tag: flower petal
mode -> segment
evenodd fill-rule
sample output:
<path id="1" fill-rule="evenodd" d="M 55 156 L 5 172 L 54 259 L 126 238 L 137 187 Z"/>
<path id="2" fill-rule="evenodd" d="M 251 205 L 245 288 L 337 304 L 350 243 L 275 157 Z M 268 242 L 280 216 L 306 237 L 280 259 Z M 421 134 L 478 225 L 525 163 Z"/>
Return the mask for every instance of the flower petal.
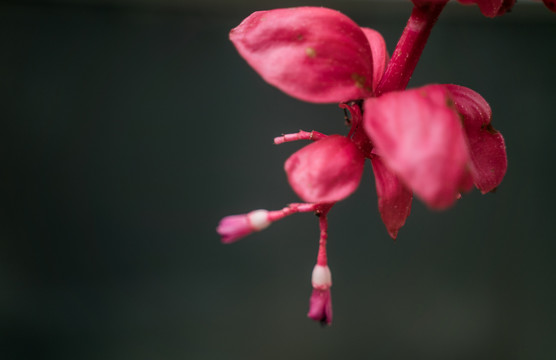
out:
<path id="1" fill-rule="evenodd" d="M 464 126 L 468 141 L 471 160 L 473 165 L 471 168 L 473 180 L 476 186 L 483 194 L 493 190 L 500 184 L 507 170 L 507 159 L 504 139 L 500 133 L 492 127 L 491 122 L 492 113 L 489 105 L 479 94 L 468 88 L 456 85 L 446 85 L 446 87 L 451 93 L 457 109 L 464 119 Z"/>
<path id="2" fill-rule="evenodd" d="M 446 208 L 454 202 L 467 173 L 467 165 L 469 161 L 468 149 L 459 115 L 453 106 L 448 90 L 441 85 L 430 85 L 418 89 L 387 93 L 378 98 L 366 99 L 364 111 L 364 123 L 365 129 L 385 163 L 405 184 L 432 208 Z"/>
<path id="3" fill-rule="evenodd" d="M 371 49 L 363 31 L 351 19 L 337 11 L 318 7 L 299 7 L 255 12 L 248 17 L 237 27 L 230 32 L 230 38 L 243 58 L 268 82 L 288 94 L 301 100 L 319 103 L 336 103 L 368 97 L 372 95 L 373 75 Z"/>
<path id="4" fill-rule="evenodd" d="M 324 325 L 330 325 L 332 321 L 332 308 L 331 293 L 329 288 L 327 289 L 314 289 L 310 298 L 310 302 L 309 311 L 307 316 L 315 321 L 321 322 Z"/>
<path id="5" fill-rule="evenodd" d="M 345 137 L 338 135 L 332 135 L 304 147 L 292 155 L 285 163 L 285 169 L 290 184 L 294 191 L 305 201 L 319 203 L 336 202 L 350 195 L 358 186 L 363 171 L 364 157 L 352 141 Z"/>
<path id="6" fill-rule="evenodd" d="M 556 12 L 556 0 L 543 0 L 543 2 L 547 8 L 551 10 L 552 12 Z"/>
<path id="7" fill-rule="evenodd" d="M 511 10 L 516 1 L 517 0 L 457 0 L 463 4 L 470 4 L 474 3 L 478 5 L 482 14 L 488 17 L 493 18 L 502 15 Z"/>
<path id="8" fill-rule="evenodd" d="M 381 34 L 377 31 L 369 28 L 361 28 L 365 35 L 368 41 L 371 48 L 372 53 L 373 67 L 373 83 L 372 87 L 374 91 L 378 85 L 386 69 L 387 64 L 389 60 L 389 56 L 384 39 Z"/>
<path id="9" fill-rule="evenodd" d="M 379 156 L 374 156 L 371 160 L 373 168 L 378 199 L 378 205 L 380 214 L 390 236 L 395 240 L 399 230 L 405 223 L 406 219 L 410 214 L 412 198 L 412 193 L 402 183 L 395 174 L 390 171 L 384 164 Z"/>

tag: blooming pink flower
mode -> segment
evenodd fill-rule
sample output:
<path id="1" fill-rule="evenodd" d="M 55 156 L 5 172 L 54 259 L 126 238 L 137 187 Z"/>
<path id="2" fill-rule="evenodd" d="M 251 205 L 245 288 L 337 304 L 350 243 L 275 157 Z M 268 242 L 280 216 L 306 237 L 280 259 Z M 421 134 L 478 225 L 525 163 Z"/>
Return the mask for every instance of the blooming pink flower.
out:
<path id="1" fill-rule="evenodd" d="M 338 102 L 351 126 L 348 136 L 322 134 L 315 131 L 286 134 L 274 139 L 276 144 L 300 140 L 314 141 L 297 151 L 286 160 L 284 168 L 291 187 L 306 203 L 289 205 L 278 211 L 259 210 L 243 215 L 222 218 L 217 230 L 225 243 L 233 242 L 282 218 L 298 212 L 315 212 L 319 217 L 320 234 L 318 255 L 312 278 L 313 289 L 308 315 L 312 319 L 327 324 L 332 322 L 331 277 L 327 262 L 327 215 L 335 203 L 351 195 L 359 185 L 366 159 L 371 159 L 378 199 L 379 212 L 389 234 L 394 240 L 410 212 L 414 193 L 432 208 L 442 209 L 452 205 L 461 192 L 469 190 L 474 185 L 484 193 L 491 191 L 501 182 L 507 167 L 504 139 L 490 124 L 491 110 L 485 100 L 473 90 L 455 85 L 430 85 L 411 90 L 404 89 L 432 27 L 447 0 L 435 2 L 423 0 L 413 0 L 416 6 L 390 63 L 383 37 L 374 30 L 360 27 L 342 13 L 325 8 L 305 7 L 255 12 L 230 32 L 230 38 L 240 54 L 266 81 L 297 99 L 318 103 Z M 496 1 L 476 1 L 484 12 L 494 9 Z M 510 3 L 500 0 L 498 12 Z M 414 53 L 413 58 L 403 51 Z"/>

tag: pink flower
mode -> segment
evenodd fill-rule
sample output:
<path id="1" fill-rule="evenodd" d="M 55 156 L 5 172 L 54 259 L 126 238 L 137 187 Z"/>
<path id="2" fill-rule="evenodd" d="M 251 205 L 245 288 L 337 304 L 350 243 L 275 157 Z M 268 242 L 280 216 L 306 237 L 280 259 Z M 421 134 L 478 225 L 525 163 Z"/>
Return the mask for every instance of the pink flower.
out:
<path id="1" fill-rule="evenodd" d="M 442 209 L 449 206 L 474 184 L 483 193 L 491 191 L 499 185 L 506 171 L 507 163 L 503 137 L 491 126 L 491 109 L 484 99 L 474 91 L 458 85 L 430 85 L 411 90 L 404 90 L 432 27 L 447 0 L 436 1 L 412 0 L 416 5 L 390 63 L 383 37 L 376 31 L 360 27 L 342 13 L 325 8 L 305 7 L 255 12 L 230 32 L 230 38 L 240 54 L 266 81 L 294 98 L 315 103 L 339 102 L 351 127 L 347 136 L 323 134 L 315 131 L 286 134 L 274 139 L 275 145 L 305 139 L 313 142 L 294 153 L 286 161 L 284 167 L 289 183 L 297 195 L 307 203 L 295 203 L 275 211 L 258 210 L 244 215 L 229 216 L 222 219 L 217 229 L 224 243 L 233 242 L 282 218 L 298 212 L 315 212 L 319 218 L 320 235 L 317 262 L 312 275 L 312 291 L 308 317 L 327 325 L 332 322 L 331 275 L 327 263 L 327 215 L 335 203 L 351 195 L 359 186 L 366 158 L 371 160 L 375 180 L 379 212 L 390 236 L 395 239 L 409 214 L 414 193 L 431 208 Z M 511 1 L 477 1 L 484 14 L 508 10 Z"/>
<path id="2" fill-rule="evenodd" d="M 321 265 L 317 264 L 313 269 L 312 278 L 313 291 L 310 300 L 309 313 L 306 315 L 310 318 L 321 323 L 330 325 L 332 321 L 332 306 L 330 288 L 332 284 L 330 270 L 327 265 Z"/>

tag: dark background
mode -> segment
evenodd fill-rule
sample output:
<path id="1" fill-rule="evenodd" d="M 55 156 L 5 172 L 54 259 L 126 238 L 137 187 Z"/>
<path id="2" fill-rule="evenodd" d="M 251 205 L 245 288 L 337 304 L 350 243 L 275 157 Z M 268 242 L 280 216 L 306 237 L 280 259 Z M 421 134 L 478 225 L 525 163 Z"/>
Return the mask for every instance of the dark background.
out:
<path id="1" fill-rule="evenodd" d="M 511 14 L 495 19 L 484 18 L 477 8 L 450 3 L 434 30 L 409 86 L 438 82 L 465 85 L 481 93 L 493 107 L 493 124 L 505 135 L 509 160 L 508 172 L 496 194 L 469 193 L 447 212 L 429 211 L 418 199 L 396 243 L 390 240 L 378 215 L 373 178 L 368 164 L 358 192 L 332 209 L 330 216 L 329 259 L 333 274 L 334 325 L 324 329 L 306 318 L 312 269 L 316 256 L 319 226 L 310 213 L 290 217 L 231 246 L 221 245 L 214 229 L 222 216 L 259 208 L 276 209 L 297 200 L 283 173 L 283 161 L 303 144 L 272 145 L 272 137 L 301 129 L 344 134 L 343 113 L 334 105 L 313 105 L 292 99 L 264 83 L 238 55 L 228 39 L 228 31 L 255 10 L 296 5 L 294 1 L 131 1 L 9 2 L 0 3 L 0 93 L 1 99 L 0 170 L 0 359 L 556 359 L 554 195 L 555 151 L 556 16 L 539 3 L 520 2 Z M 360 1 L 305 2 L 337 8 L 360 24 L 382 31 L 391 53 L 411 10 L 410 2 Z"/>

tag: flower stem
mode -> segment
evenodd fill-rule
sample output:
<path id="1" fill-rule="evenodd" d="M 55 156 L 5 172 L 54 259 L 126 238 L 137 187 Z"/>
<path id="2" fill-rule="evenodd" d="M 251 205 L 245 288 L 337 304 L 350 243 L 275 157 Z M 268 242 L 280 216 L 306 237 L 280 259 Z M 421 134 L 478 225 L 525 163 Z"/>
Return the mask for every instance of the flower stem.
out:
<path id="1" fill-rule="evenodd" d="M 332 208 L 333 204 L 322 204 L 319 209 L 317 213 L 319 217 L 320 236 L 319 241 L 319 247 L 317 259 L 317 265 L 327 266 L 327 254 L 326 247 L 328 235 L 328 226 L 327 215 L 330 209 Z"/>
<path id="2" fill-rule="evenodd" d="M 418 62 L 432 29 L 448 0 L 434 1 L 427 2 L 421 1 L 422 5 L 415 5 L 407 24 L 394 52 L 385 72 L 376 90 L 376 97 L 386 92 L 401 90 L 405 89 Z"/>

